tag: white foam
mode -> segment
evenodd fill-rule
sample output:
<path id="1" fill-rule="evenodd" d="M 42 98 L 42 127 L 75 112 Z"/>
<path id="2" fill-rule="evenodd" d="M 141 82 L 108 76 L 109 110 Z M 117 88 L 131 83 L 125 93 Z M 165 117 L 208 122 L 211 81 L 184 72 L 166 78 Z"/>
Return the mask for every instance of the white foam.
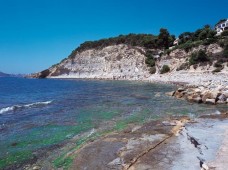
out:
<path id="1" fill-rule="evenodd" d="M 47 105 L 53 102 L 51 101 L 46 101 L 44 102 L 37 102 L 29 104 L 24 105 L 24 107 L 29 107 L 41 105 Z"/>
<path id="2" fill-rule="evenodd" d="M 89 137 L 97 131 L 93 128 L 89 133 L 87 136 L 88 137 Z"/>
<path id="3" fill-rule="evenodd" d="M 2 114 L 6 112 L 13 111 L 14 110 L 14 106 L 10 106 L 12 107 L 8 107 L 0 109 L 0 114 Z"/>
<path id="4" fill-rule="evenodd" d="M 29 104 L 23 105 L 19 106 L 21 105 L 16 105 L 0 109 L 0 114 L 6 113 L 7 112 L 14 111 L 21 108 L 27 108 L 43 105 L 47 105 L 53 102 L 51 101 L 45 101 L 43 102 L 37 102 Z"/>

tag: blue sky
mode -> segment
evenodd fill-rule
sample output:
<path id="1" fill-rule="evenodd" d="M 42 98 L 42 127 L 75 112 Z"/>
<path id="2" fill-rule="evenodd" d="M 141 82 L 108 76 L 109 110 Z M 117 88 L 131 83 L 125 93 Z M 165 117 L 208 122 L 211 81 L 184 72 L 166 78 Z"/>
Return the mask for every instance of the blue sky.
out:
<path id="1" fill-rule="evenodd" d="M 218 1 L 212 0 L 154 0 L 0 0 L 0 71 L 11 73 L 30 73 L 39 71 L 47 68 L 68 56 L 70 52 L 80 44 L 87 40 L 96 40 L 101 38 L 105 38 L 121 34 L 136 33 L 147 33 L 158 34 L 160 28 L 165 27 L 173 34 L 178 35 L 183 32 L 188 31 L 193 31 L 201 27 L 206 24 L 214 25 L 219 20 L 223 18 L 228 18 L 227 14 L 228 0 L 222 0 Z"/>

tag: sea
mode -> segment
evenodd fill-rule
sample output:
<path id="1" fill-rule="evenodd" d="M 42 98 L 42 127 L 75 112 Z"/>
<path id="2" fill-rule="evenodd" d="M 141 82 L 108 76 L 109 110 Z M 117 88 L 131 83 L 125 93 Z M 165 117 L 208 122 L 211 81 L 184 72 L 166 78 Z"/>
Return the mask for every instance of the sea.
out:
<path id="1" fill-rule="evenodd" d="M 6 169 L 15 165 L 20 165 L 30 161 L 39 159 L 39 154 L 42 150 L 43 155 L 47 152 L 54 146 L 61 146 L 69 141 L 76 136 L 84 133 L 93 132 L 108 125 L 110 129 L 117 130 L 125 127 L 129 124 L 135 124 L 163 118 L 165 117 L 186 115 L 192 117 L 196 117 L 203 114 L 211 114 L 220 112 L 228 106 L 216 105 L 196 104 L 166 96 L 165 93 L 176 89 L 176 85 L 169 85 L 155 84 L 147 82 L 129 81 L 93 80 L 67 79 L 31 79 L 10 77 L 8 78 L 0 78 L 0 169 Z"/>

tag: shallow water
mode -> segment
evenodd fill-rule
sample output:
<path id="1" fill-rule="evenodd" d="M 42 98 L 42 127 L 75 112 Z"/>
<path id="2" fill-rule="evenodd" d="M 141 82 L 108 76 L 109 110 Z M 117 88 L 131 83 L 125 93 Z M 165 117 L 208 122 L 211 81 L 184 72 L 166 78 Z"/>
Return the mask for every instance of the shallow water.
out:
<path id="1" fill-rule="evenodd" d="M 227 106 L 215 106 L 192 104 L 185 101 L 166 96 L 165 93 L 173 90 L 176 87 L 172 85 L 164 85 L 141 82 L 123 81 L 108 81 L 86 80 L 68 80 L 42 79 L 5 78 L 0 78 L 0 169 L 9 165 L 22 162 L 29 159 L 33 159 L 37 154 L 39 150 L 45 151 L 49 148 L 57 144 L 61 144 L 76 135 L 98 128 L 111 121 L 113 126 L 123 127 L 123 121 L 125 124 L 137 122 L 141 122 L 159 118 L 164 116 L 177 115 L 185 115 L 196 116 L 200 114 L 208 114 L 227 108 Z"/>

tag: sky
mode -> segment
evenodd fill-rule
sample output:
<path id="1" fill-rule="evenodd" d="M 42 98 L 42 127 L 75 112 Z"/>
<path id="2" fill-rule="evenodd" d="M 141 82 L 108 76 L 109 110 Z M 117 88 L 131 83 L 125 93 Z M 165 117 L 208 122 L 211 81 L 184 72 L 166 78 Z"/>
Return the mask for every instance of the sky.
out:
<path id="1" fill-rule="evenodd" d="M 67 57 L 75 48 L 85 41 L 94 40 L 116 36 L 121 34 L 138 33 L 148 33 L 157 35 L 160 28 L 167 28 L 171 34 L 178 36 L 181 32 L 193 31 L 207 24 L 213 25 L 221 19 L 228 17 L 227 9 L 228 5 L 228 0 L 222 0 L 218 1 L 212 0 L 0 0 L 0 71 L 8 73 L 20 74 L 25 74 L 37 72 L 45 69 Z"/>

